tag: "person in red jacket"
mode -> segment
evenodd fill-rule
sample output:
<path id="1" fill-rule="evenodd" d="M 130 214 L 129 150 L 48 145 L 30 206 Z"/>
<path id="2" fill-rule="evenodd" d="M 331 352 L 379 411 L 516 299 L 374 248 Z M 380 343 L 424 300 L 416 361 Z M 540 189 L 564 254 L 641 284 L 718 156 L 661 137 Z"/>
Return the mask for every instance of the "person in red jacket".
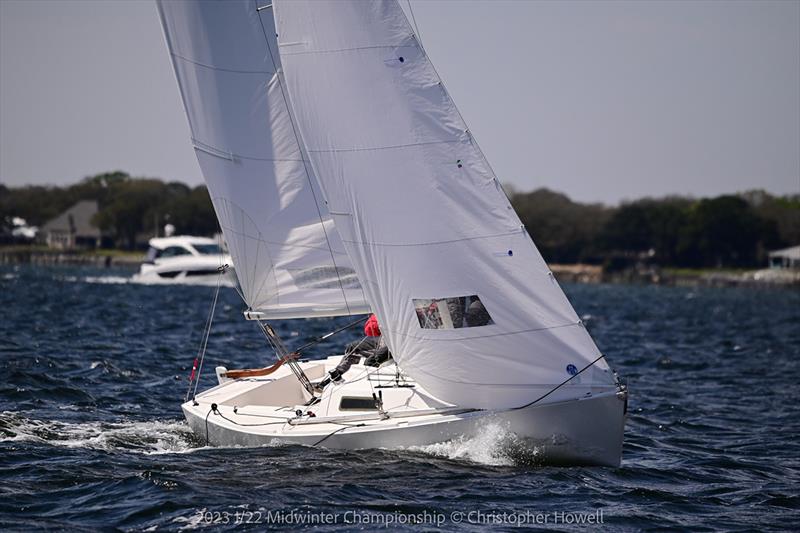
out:
<path id="1" fill-rule="evenodd" d="M 359 349 L 365 357 L 364 365 L 378 367 L 384 362 L 391 358 L 391 354 L 383 341 L 382 334 L 377 319 L 376 315 L 372 314 L 365 325 L 364 331 L 367 337 L 362 342 Z"/>
<path id="2" fill-rule="evenodd" d="M 380 337 L 381 333 L 377 318 L 375 314 L 372 314 L 368 319 L 364 327 L 364 332 L 367 337 Z"/>
<path id="3" fill-rule="evenodd" d="M 358 363 L 361 357 L 366 357 L 364 365 L 377 367 L 391 357 L 389 350 L 383 343 L 379 326 L 376 315 L 372 314 L 365 324 L 364 329 L 365 336 L 362 340 L 350 343 L 346 348 L 345 353 L 340 363 L 322 381 L 315 385 L 316 390 L 321 392 L 331 381 L 339 381 L 352 365 Z"/>

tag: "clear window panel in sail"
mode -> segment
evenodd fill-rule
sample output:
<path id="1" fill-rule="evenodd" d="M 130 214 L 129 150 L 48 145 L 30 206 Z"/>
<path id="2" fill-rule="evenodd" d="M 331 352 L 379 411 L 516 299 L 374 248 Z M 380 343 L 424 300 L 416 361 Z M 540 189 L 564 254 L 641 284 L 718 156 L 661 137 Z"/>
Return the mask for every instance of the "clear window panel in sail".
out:
<path id="1" fill-rule="evenodd" d="M 477 295 L 431 299 L 412 299 L 421 329 L 451 329 L 484 326 L 494 324 L 493 320 Z"/>

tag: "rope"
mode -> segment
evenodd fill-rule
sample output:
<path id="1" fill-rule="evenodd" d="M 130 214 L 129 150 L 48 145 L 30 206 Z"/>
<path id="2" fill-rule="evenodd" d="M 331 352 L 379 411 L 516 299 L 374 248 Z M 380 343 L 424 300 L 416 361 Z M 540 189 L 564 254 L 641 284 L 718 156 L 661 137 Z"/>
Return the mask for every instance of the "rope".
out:
<path id="1" fill-rule="evenodd" d="M 279 422 L 270 422 L 258 424 L 242 424 L 234 421 L 226 417 L 219 411 L 216 403 L 212 403 L 210 408 L 205 418 L 206 440 L 206 446 L 209 446 L 209 433 L 208 418 L 212 412 L 219 416 L 225 420 L 239 426 L 261 426 L 279 424 L 284 424 L 290 419 L 282 419 L 285 421 Z M 256 415 L 247 415 L 250 416 L 258 416 Z"/>
<path id="2" fill-rule="evenodd" d="M 280 422 L 269 422 L 254 424 L 246 424 L 237 422 L 227 417 L 220 412 L 216 404 L 212 404 L 205 418 L 206 438 L 206 446 L 209 446 L 209 439 L 208 418 L 212 412 L 227 421 L 235 425 L 245 427 L 257 427 L 271 425 L 284 425 L 290 421 L 290 418 L 282 418 Z M 331 422 L 334 424 L 343 426 L 320 439 L 311 446 L 317 446 L 335 434 L 353 427 L 363 427 L 367 425 L 363 423 L 357 424 L 348 424 L 337 422 Z M 243 415 L 246 416 L 261 416 L 267 418 L 281 418 L 279 417 L 269 417 L 262 415 Z"/>
<path id="3" fill-rule="evenodd" d="M 358 427 L 363 427 L 367 425 L 363 423 L 353 425 L 343 424 L 345 423 L 332 422 L 333 424 L 342 425 L 344 426 L 330 433 L 318 441 L 311 445 L 313 446 L 317 446 L 332 436 L 349 428 Z"/>
<path id="4" fill-rule="evenodd" d="M 545 398 L 576 377 L 595 364 L 595 363 L 606 356 L 602 353 L 601 355 L 564 381 L 546 393 L 535 400 L 529 403 L 522 406 L 509 409 L 509 411 L 524 409 L 533 405 Z"/>
<path id="5" fill-rule="evenodd" d="M 293 353 L 298 354 L 310 347 L 320 343 L 334 335 L 351 328 L 357 325 L 366 320 L 365 318 L 361 318 L 350 323 L 335 330 L 306 343 L 294 351 Z"/>
<path id="6" fill-rule="evenodd" d="M 287 423 L 289 419 L 287 418 L 281 418 L 281 422 L 269 422 L 249 424 L 250 423 L 240 423 L 233 420 L 229 418 L 224 415 L 218 410 L 214 410 L 215 414 L 219 416 L 223 419 L 229 422 L 238 426 L 247 427 L 252 427 L 272 425 L 283 425 Z M 255 416 L 253 415 L 246 415 L 249 416 Z M 273 417 L 275 418 L 279 418 L 281 417 Z"/>
<path id="7" fill-rule="evenodd" d="M 218 298 L 222 277 L 227 269 L 228 265 L 224 265 L 218 268 L 219 273 L 212 303 L 207 319 L 205 329 L 197 355 L 195 358 L 189 380 L 189 384 L 185 400 L 188 401 L 190 397 L 194 398 L 196 395 L 208 342 L 213 321 L 213 317 Z M 192 392 L 192 385 L 194 381 L 194 389 Z"/>
<path id="8" fill-rule="evenodd" d="M 421 36 L 415 17 L 411 4 L 411 0 L 407 0 L 409 11 L 411 15 L 412 21 L 415 31 L 420 47 L 424 49 Z"/>
<path id="9" fill-rule="evenodd" d="M 313 444 L 312 446 L 316 446 L 320 444 L 335 434 L 345 430 L 346 428 L 347 430 L 349 426 L 347 427 L 343 427 L 336 430 L 332 432 Z"/>
<path id="10" fill-rule="evenodd" d="M 233 412 L 239 416 L 245 416 L 261 418 L 275 419 L 279 420 L 288 421 L 293 419 L 290 416 L 289 418 L 280 416 L 265 415 L 246 413 L 241 413 L 237 411 Z"/>

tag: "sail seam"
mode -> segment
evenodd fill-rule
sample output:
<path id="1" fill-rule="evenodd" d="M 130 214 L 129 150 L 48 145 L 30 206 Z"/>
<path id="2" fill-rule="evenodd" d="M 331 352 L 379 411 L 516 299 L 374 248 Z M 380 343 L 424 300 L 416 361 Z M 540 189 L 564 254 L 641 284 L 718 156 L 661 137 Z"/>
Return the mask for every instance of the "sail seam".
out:
<path id="1" fill-rule="evenodd" d="M 498 183 L 497 175 L 468 126 L 460 110 L 448 90 L 441 76 L 422 45 L 420 38 L 415 36 L 416 43 L 424 58 L 433 73 L 439 81 L 439 84 L 446 98 L 449 102 L 462 124 L 466 133 L 469 135 L 469 142 L 475 148 L 494 179 Z M 511 200 L 500 183 L 500 190 L 501 194 L 509 206 L 511 206 Z M 404 16 L 405 21 L 410 31 L 412 30 L 410 21 Z M 531 244 L 534 250 L 538 252 L 538 250 L 531 238 Z M 527 232 L 523 226 L 523 232 Z M 516 216 L 516 210 L 513 211 Z"/>
<path id="2" fill-rule="evenodd" d="M 233 162 L 234 158 L 233 154 L 223 152 L 213 147 L 207 146 L 192 139 L 193 148 L 213 156 Z"/>
<path id="3" fill-rule="evenodd" d="M 385 45 L 375 45 L 338 49 L 316 50 L 307 50 L 292 52 L 281 52 L 281 55 L 297 55 L 320 54 L 326 54 L 347 52 L 364 50 L 410 48 L 414 45 L 406 44 L 387 44 Z M 292 45 L 298 43 L 278 43 L 279 48 Z"/>
<path id="4" fill-rule="evenodd" d="M 435 338 L 404 333 L 396 330 L 391 330 L 392 332 L 404 337 L 405 337 L 428 341 L 445 341 L 468 340 L 487 338 L 491 338 L 516 335 L 526 333 L 533 333 L 546 331 L 556 329 L 561 329 L 569 327 L 578 327 L 582 324 L 575 322 L 570 323 L 545 327 L 528 329 L 510 332 L 497 333 L 489 335 L 469 336 L 455 337 L 449 336 L 445 338 Z"/>
<path id="5" fill-rule="evenodd" d="M 330 153 L 351 152 L 374 151 L 408 148 L 412 147 L 433 145 L 442 144 L 451 144 L 465 142 L 463 139 L 452 139 L 454 140 L 436 141 L 429 141 L 413 143 L 392 145 L 374 147 L 358 148 L 347 148 L 323 150 L 318 150 L 306 149 L 310 153 Z"/>
<path id="6" fill-rule="evenodd" d="M 298 318 L 349 316 L 355 314 L 366 314 L 371 312 L 369 305 L 365 303 L 354 305 L 349 309 L 343 306 L 330 306 L 326 307 L 318 306 L 303 306 L 295 307 L 291 304 L 262 306 L 263 304 L 244 312 L 245 318 L 249 320 L 291 319 Z"/>
<path id="7" fill-rule="evenodd" d="M 320 251 L 330 251 L 330 248 L 299 244 L 293 244 L 286 242 L 279 242 L 271 241 L 239 231 L 225 226 L 224 229 L 228 230 L 232 233 L 252 240 L 266 244 L 270 244 L 281 247 L 312 249 Z M 341 255 L 341 252 L 332 252 Z"/>
<path id="8" fill-rule="evenodd" d="M 461 242 L 466 241 L 495 238 L 520 234 L 520 229 L 510 232 L 496 234 L 475 236 L 449 240 L 426 242 L 404 243 L 382 243 L 367 241 L 359 241 L 342 239 L 344 242 L 352 244 L 364 244 L 372 246 L 395 247 L 428 246 Z"/>
<path id="9" fill-rule="evenodd" d="M 244 70 L 232 69 L 214 66 L 190 59 L 184 56 L 183 56 L 171 51 L 171 55 L 176 58 L 194 65 L 208 69 L 217 71 L 242 74 L 255 74 L 274 75 L 275 72 L 256 70 Z"/>
<path id="10" fill-rule="evenodd" d="M 237 159 L 257 161 L 288 162 L 305 162 L 303 158 L 298 159 L 294 158 L 266 158 L 250 156 L 246 156 L 226 151 L 220 149 L 192 138 L 193 148 L 218 157 L 229 160 Z"/>

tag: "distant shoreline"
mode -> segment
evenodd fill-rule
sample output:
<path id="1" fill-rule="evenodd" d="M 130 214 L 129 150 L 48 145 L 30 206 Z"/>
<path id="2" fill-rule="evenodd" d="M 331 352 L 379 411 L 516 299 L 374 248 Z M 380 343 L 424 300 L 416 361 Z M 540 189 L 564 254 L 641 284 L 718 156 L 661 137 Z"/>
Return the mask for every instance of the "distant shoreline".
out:
<path id="1" fill-rule="evenodd" d="M 693 269 L 669 267 L 647 266 L 616 271 L 604 271 L 603 267 L 595 265 L 571 264 L 567 265 L 551 264 L 550 268 L 557 279 L 563 282 L 593 283 L 648 284 L 671 286 L 700 287 L 761 287 L 800 288 L 800 270 L 760 269 L 731 269 L 717 268 Z"/>
<path id="2" fill-rule="evenodd" d="M 145 253 L 111 249 L 87 250 L 60 250 L 37 246 L 5 246 L 0 248 L 0 265 L 19 264 L 48 265 L 86 265 L 100 267 L 123 266 L 134 266 L 140 264 L 145 258 Z"/>
<path id="3" fill-rule="evenodd" d="M 605 283 L 620 284 L 645 284 L 694 287 L 771 287 L 800 288 L 800 270 L 754 269 L 693 269 L 651 266 L 615 271 L 605 271 L 601 265 L 577 264 L 549 264 L 550 269 L 560 282 L 595 284 Z M 87 250 L 57 250 L 39 246 L 0 246 L 0 265 L 28 264 L 45 266 L 54 265 L 86 265 L 100 268 L 122 266 L 131 267 L 139 265 L 145 258 L 145 253 L 113 249 Z"/>

